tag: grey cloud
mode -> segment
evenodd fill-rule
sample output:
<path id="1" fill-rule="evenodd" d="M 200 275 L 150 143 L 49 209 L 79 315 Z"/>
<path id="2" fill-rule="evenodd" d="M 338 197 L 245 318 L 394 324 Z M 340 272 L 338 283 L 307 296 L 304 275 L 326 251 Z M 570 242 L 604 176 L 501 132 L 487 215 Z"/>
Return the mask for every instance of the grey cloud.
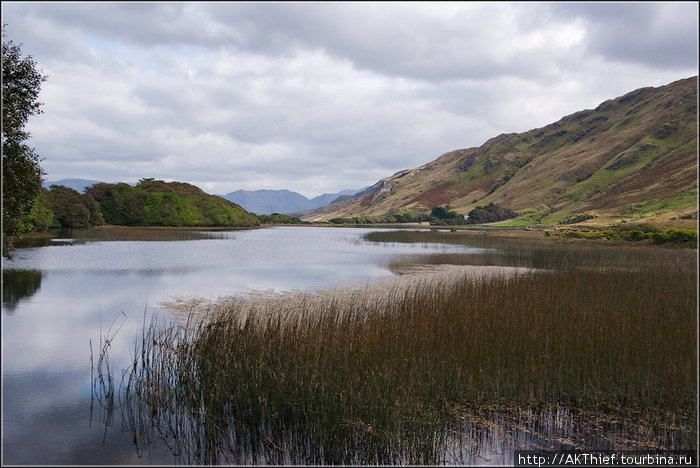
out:
<path id="1" fill-rule="evenodd" d="M 692 2 L 626 3 L 438 3 L 268 3 L 264 2 L 166 3 L 53 2 L 36 4 L 30 2 L 2 7 L 34 19 L 44 25 L 60 25 L 64 31 L 74 30 L 137 46 L 218 47 L 273 56 L 292 55 L 300 49 L 325 50 L 331 55 L 352 61 L 357 67 L 389 75 L 427 79 L 484 79 L 506 75 L 539 75 L 546 69 L 551 51 L 546 43 L 531 50 L 517 49 L 523 35 L 533 31 L 544 31 L 553 23 L 582 21 L 586 28 L 585 51 L 624 61 L 633 61 L 661 66 L 692 66 L 691 57 L 697 56 L 697 4 Z M 436 16 L 442 10 L 449 14 Z"/>
<path id="2" fill-rule="evenodd" d="M 657 2 L 643 3 L 639 2 L 617 3 L 572 3 L 566 2 L 552 5 L 552 10 L 563 17 L 580 19 L 587 25 L 587 33 L 585 45 L 589 52 L 610 59 L 623 62 L 644 64 L 656 68 L 697 68 L 698 44 L 698 4 L 694 2 Z"/>
<path id="3" fill-rule="evenodd" d="M 42 92 L 45 113 L 31 122 L 35 145 L 52 180 L 67 177 L 134 181 L 143 176 L 198 182 L 223 194 L 238 188 L 288 188 L 309 195 L 368 185 L 399 170 L 421 165 L 449 150 L 479 145 L 499 133 L 525 130 L 553 122 L 565 115 L 642 86 L 662 84 L 697 73 L 697 41 L 685 44 L 689 32 L 697 32 L 697 18 L 684 12 L 685 6 L 663 4 L 437 3 L 304 3 L 282 2 L 113 3 L 3 2 L 2 7 L 10 38 L 21 43 L 51 75 Z"/>
<path id="4" fill-rule="evenodd" d="M 291 54 L 300 48 L 323 49 L 331 55 L 351 60 L 357 67 L 388 75 L 403 76 L 424 79 L 486 78 L 520 70 L 535 73 L 538 69 L 527 53 L 505 55 L 510 42 L 517 40 L 517 29 L 523 26 L 500 16 L 503 8 L 499 5 L 481 4 L 455 14 L 448 21 L 430 14 L 438 10 L 455 6 L 431 2 L 414 4 L 323 3 L 319 4 L 209 4 L 210 15 L 236 34 L 235 47 L 270 54 Z M 541 22 L 528 27 L 542 26 Z"/>
<path id="5" fill-rule="evenodd" d="M 432 13 L 445 8 L 454 8 L 454 4 L 413 3 L 358 3 L 195 3 L 52 3 L 36 5 L 30 3 L 7 7 L 18 15 L 32 19 L 34 25 L 52 28 L 54 36 L 62 31 L 78 31 L 91 36 L 134 46 L 151 48 L 162 47 L 216 47 L 271 56 L 292 56 L 300 50 L 323 50 L 339 59 L 350 60 L 356 67 L 387 75 L 425 79 L 486 78 L 507 73 L 536 73 L 542 69 L 528 52 L 510 54 L 506 52 L 522 27 L 536 28 L 544 23 L 529 21 L 524 25 L 509 20 L 501 5 L 481 4 L 453 14 L 451 19 L 439 18 Z M 51 47 L 50 41 L 38 30 L 31 33 L 44 38 L 42 47 Z M 80 44 L 73 44 L 61 53 L 71 50 L 85 54 Z"/>
<path id="6" fill-rule="evenodd" d="M 44 3 L 24 2 L 9 8 L 16 9 L 24 15 L 62 26 L 65 30 L 76 30 L 90 35 L 102 37 L 109 40 L 147 46 L 189 44 L 209 44 L 207 31 L 188 18 L 192 4 L 182 3 L 154 2 L 48 2 Z"/>

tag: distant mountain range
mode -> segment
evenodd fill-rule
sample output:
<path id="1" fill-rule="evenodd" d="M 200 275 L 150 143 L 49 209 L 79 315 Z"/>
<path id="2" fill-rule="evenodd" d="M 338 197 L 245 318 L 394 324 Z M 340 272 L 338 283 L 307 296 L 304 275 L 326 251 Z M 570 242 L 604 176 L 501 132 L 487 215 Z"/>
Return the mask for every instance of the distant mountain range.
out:
<path id="1" fill-rule="evenodd" d="M 310 199 L 296 192 L 285 190 L 257 190 L 253 191 L 243 190 L 238 190 L 225 195 L 218 195 L 223 198 L 239 205 L 247 211 L 258 214 L 270 214 L 274 213 L 291 214 L 323 207 L 335 201 L 342 200 L 356 194 L 358 190 L 347 190 L 331 194 L 323 194 Z M 97 180 L 74 178 L 69 178 L 52 181 L 45 181 L 42 186 L 49 189 L 51 185 L 61 185 L 83 193 L 85 188 L 101 182 Z"/>
<path id="2" fill-rule="evenodd" d="M 698 199 L 698 77 L 694 76 L 665 86 L 642 88 L 603 102 L 594 109 L 583 110 L 567 116 L 552 124 L 522 133 L 503 134 L 486 141 L 482 146 L 451 151 L 420 167 L 399 171 L 354 196 L 302 214 L 301 219 L 323 221 L 335 218 L 374 217 L 403 212 L 430 213 L 432 207 L 448 205 L 460 214 L 465 214 L 476 207 L 492 203 L 515 211 L 518 217 L 513 226 L 555 226 L 583 219 L 606 224 L 630 221 L 697 223 Z"/>
<path id="3" fill-rule="evenodd" d="M 258 214 L 270 214 L 274 213 L 291 214 L 323 207 L 343 197 L 351 196 L 355 194 L 358 190 L 346 190 L 338 193 L 330 194 L 323 194 L 310 199 L 296 192 L 285 190 L 257 190 L 253 191 L 243 190 L 238 190 L 221 196 L 221 197 L 239 205 L 248 211 Z"/>

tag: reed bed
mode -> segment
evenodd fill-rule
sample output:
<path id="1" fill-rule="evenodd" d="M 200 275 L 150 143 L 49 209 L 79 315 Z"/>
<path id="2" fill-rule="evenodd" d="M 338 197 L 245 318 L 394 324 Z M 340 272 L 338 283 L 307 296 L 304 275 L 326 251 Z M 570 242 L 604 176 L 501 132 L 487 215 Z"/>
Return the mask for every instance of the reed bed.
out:
<path id="1" fill-rule="evenodd" d="M 79 242 L 86 241 L 174 241 L 208 239 L 217 239 L 223 237 L 215 232 L 206 231 L 202 228 L 160 227 L 123 226 L 113 225 L 105 225 L 103 226 L 98 226 L 88 229 L 70 229 L 61 231 L 62 235 Z"/>
<path id="2" fill-rule="evenodd" d="M 140 450 L 159 438 L 186 462 L 258 464 L 435 464 L 477 462 L 491 456 L 486 442 L 572 449 L 608 449 L 631 448 L 696 449 L 697 423 L 697 337 L 696 252 L 645 248 L 576 250 L 550 251 L 547 270 L 475 277 L 450 269 L 440 273 L 323 292 L 251 298 L 225 298 L 189 315 L 186 325 L 153 321 L 136 347 L 134 364 L 125 371 L 120 397 L 127 427 Z M 522 259 L 522 265 L 537 263 L 539 244 L 527 250 L 505 248 L 506 255 Z M 602 267 L 590 268 L 593 253 Z"/>

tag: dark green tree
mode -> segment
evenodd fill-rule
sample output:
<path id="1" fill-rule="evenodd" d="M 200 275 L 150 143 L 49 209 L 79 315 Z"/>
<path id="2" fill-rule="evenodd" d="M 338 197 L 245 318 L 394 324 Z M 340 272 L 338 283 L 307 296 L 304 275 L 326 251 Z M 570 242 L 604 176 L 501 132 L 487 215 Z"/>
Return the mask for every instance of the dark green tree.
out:
<path id="1" fill-rule="evenodd" d="M 97 225 L 103 224 L 104 221 L 101 214 L 99 206 L 92 196 L 89 193 L 81 194 L 70 188 L 58 185 L 52 185 L 47 195 L 48 203 L 53 213 L 53 216 L 61 228 L 85 228 Z"/>
<path id="2" fill-rule="evenodd" d="M 476 206 L 473 210 L 468 213 L 468 222 L 471 224 L 478 224 L 495 222 L 515 217 L 516 215 L 512 210 L 496 205 L 492 202 L 486 206 Z"/>
<path id="3" fill-rule="evenodd" d="M 40 192 L 43 173 L 40 164 L 40 157 L 26 143 L 30 136 L 29 132 L 24 129 L 30 116 L 42 113 L 38 100 L 41 84 L 47 78 L 37 68 L 36 64 L 31 56 L 22 57 L 21 46 L 15 44 L 11 41 L 5 41 L 5 32 L 3 26 L 2 39 L 2 206 L 3 256 L 9 257 L 13 249 L 14 242 L 33 226 L 26 221 Z"/>
<path id="4" fill-rule="evenodd" d="M 459 214 L 454 211 L 450 210 L 450 206 L 448 205 L 444 207 L 439 206 L 433 207 L 431 211 L 431 216 L 437 219 L 443 220 L 448 219 L 455 219 L 460 217 Z"/>

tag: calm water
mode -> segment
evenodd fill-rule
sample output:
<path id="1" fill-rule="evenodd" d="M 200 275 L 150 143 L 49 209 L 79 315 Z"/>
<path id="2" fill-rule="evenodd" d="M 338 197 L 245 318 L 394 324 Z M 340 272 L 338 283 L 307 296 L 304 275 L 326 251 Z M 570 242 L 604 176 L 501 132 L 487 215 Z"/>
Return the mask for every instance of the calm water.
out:
<path id="1" fill-rule="evenodd" d="M 94 236 L 54 239 L 52 245 L 18 250 L 13 261 L 3 260 L 2 355 L 2 464 L 173 464 L 178 462 L 166 448 L 154 445 L 147 454 L 137 454 L 129 435 L 122 431 L 118 411 L 105 432 L 105 411 L 91 399 L 91 355 L 97 356 L 100 338 L 118 330 L 109 352 L 113 367 L 119 369 L 129 361 L 144 321 L 154 313 L 169 314 L 159 305 L 163 302 L 196 297 L 215 300 L 219 296 L 265 291 L 314 290 L 391 277 L 401 261 L 416 263 L 444 262 L 447 254 L 457 257 L 484 252 L 458 245 L 377 243 L 364 242 L 361 237 L 370 229 L 282 227 L 213 233 L 209 237 L 172 241 L 98 240 Z"/>

